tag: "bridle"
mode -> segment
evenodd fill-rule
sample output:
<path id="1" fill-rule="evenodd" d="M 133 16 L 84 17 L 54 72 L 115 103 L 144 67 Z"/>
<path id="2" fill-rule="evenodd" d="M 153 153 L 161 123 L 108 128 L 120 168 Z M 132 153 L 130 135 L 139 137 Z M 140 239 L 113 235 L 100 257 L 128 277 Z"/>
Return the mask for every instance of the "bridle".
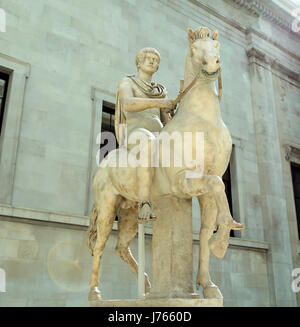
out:
<path id="1" fill-rule="evenodd" d="M 175 112 L 174 111 L 177 105 L 183 98 L 192 88 L 195 84 L 200 75 L 200 71 L 194 78 L 190 84 L 183 90 L 180 90 L 177 97 L 174 102 L 173 107 L 170 112 L 171 112 L 171 116 L 174 116 Z M 222 96 L 222 85 L 221 70 L 221 66 L 218 70 L 218 97 L 220 103 Z"/>

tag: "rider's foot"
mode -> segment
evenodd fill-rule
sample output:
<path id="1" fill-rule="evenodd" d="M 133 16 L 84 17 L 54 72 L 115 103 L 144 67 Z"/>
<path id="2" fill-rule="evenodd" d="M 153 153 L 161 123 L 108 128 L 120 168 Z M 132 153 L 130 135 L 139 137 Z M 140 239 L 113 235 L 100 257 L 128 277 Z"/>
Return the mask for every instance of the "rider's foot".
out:
<path id="1" fill-rule="evenodd" d="M 156 219 L 156 217 L 153 211 L 151 203 L 148 201 L 144 201 L 139 204 L 138 213 L 138 222 L 141 223 L 146 223 L 149 221 L 155 221 Z"/>

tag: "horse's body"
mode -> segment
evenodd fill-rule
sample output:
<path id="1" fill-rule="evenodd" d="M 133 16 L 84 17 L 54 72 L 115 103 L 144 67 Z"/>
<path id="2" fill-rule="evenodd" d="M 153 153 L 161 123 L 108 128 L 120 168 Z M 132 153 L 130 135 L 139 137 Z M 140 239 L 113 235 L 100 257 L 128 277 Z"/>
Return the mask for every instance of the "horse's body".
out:
<path id="1" fill-rule="evenodd" d="M 242 229 L 241 225 L 235 224 L 230 214 L 223 183 L 221 178 L 228 165 L 232 148 L 232 142 L 230 134 L 221 117 L 218 95 L 214 84 L 219 68 L 219 43 L 207 36 L 208 28 L 200 28 L 196 31 L 189 30 L 189 38 L 191 45 L 186 61 L 184 86 L 187 87 L 200 70 L 203 70 L 195 85 L 183 99 L 175 116 L 162 130 L 167 133 L 178 132 L 183 136 L 184 132 L 191 132 L 195 142 L 196 132 L 204 132 L 204 168 L 202 177 L 187 179 L 185 173 L 195 169 L 197 164 L 193 168 L 184 166 L 178 167 L 162 167 L 161 162 L 163 149 L 159 148 L 160 166 L 156 168 L 151 189 L 151 202 L 162 196 L 174 196 L 184 198 L 198 197 L 201 210 L 201 220 L 199 266 L 197 280 L 197 287 L 203 286 L 204 296 L 210 298 L 221 296 L 218 287 L 212 283 L 209 274 L 209 253 L 210 249 L 218 258 L 223 257 L 227 248 L 230 229 Z M 114 157 L 127 156 L 127 150 L 123 148 L 110 153 L 102 162 L 93 179 L 93 187 L 95 203 L 91 218 L 91 223 L 89 231 L 89 247 L 94 256 L 93 271 L 90 284 L 91 290 L 89 299 L 100 298 L 100 293 L 97 288 L 98 283 L 100 260 L 107 239 L 112 229 L 115 216 L 118 215 L 118 242 L 116 250 L 124 261 L 128 263 L 133 272 L 137 275 L 137 264 L 129 249 L 129 244 L 136 234 L 138 229 L 137 216 L 137 201 L 138 203 L 136 169 L 132 167 L 112 167 L 106 164 Z M 146 293 L 149 289 L 150 284 L 146 273 L 145 279 Z M 194 155 L 196 143 L 192 142 Z M 212 238 L 213 232 L 217 228 L 217 232 Z"/>

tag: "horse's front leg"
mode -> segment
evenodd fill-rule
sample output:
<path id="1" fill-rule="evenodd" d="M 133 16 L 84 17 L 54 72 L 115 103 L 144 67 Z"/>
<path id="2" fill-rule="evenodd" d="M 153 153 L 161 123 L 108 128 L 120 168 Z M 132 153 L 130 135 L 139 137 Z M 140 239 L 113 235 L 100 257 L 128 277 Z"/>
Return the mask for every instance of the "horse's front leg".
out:
<path id="1" fill-rule="evenodd" d="M 221 177 L 214 175 L 203 175 L 198 178 L 186 178 L 186 171 L 182 171 L 178 176 L 178 190 L 185 195 L 195 196 L 199 196 L 210 192 L 213 196 L 217 207 L 217 220 L 216 218 L 217 231 L 211 238 L 209 242 L 210 249 L 215 256 L 220 259 L 223 258 L 228 247 L 229 241 L 230 230 L 233 229 L 237 230 L 244 229 L 244 225 L 238 223 L 234 221 L 231 215 L 225 191 L 225 187 Z"/>
<path id="2" fill-rule="evenodd" d="M 207 193 L 198 197 L 199 202 L 201 210 L 201 226 L 199 238 L 199 257 L 197 279 L 197 289 L 199 289 L 200 285 L 203 287 L 203 294 L 204 298 L 222 298 L 222 295 L 219 289 L 212 281 L 209 272 L 209 260 L 210 256 L 209 243 L 208 243 L 216 227 L 217 208 L 214 197 L 211 193 Z"/>
<path id="3" fill-rule="evenodd" d="M 231 215 L 225 190 L 224 184 L 221 178 L 217 176 L 211 176 L 215 178 L 210 180 L 210 185 L 215 201 L 218 210 L 216 222 L 217 226 L 217 231 L 211 238 L 209 242 L 210 249 L 215 256 L 220 259 L 224 257 L 229 244 L 230 231 L 231 229 L 238 230 L 244 229 L 244 225 L 234 221 Z"/>

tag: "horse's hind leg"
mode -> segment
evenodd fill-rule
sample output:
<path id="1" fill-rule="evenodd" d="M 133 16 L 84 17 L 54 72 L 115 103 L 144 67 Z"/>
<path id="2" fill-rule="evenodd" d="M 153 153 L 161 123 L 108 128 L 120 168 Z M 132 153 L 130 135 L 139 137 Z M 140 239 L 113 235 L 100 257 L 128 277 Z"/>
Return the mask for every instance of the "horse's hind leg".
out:
<path id="1" fill-rule="evenodd" d="M 116 210 L 118 205 L 120 201 L 119 197 L 113 194 L 103 194 L 100 201 L 96 201 L 95 205 L 98 215 L 96 225 L 97 223 L 97 238 L 93 250 L 93 258 L 92 273 L 90 281 L 90 292 L 88 297 L 89 301 L 93 301 L 101 299 L 100 293 L 97 287 L 99 282 L 100 261 L 104 250 L 105 244 L 112 230 L 113 225 L 116 214 Z"/>
<path id="2" fill-rule="evenodd" d="M 138 277 L 138 265 L 131 252 L 129 246 L 130 243 L 135 236 L 138 230 L 137 216 L 138 214 L 137 208 L 131 208 L 129 209 L 121 209 L 118 214 L 119 221 L 118 222 L 118 238 L 117 245 L 115 250 L 120 256 L 129 266 L 132 272 Z M 145 292 L 148 293 L 150 289 L 150 284 L 149 279 L 147 274 L 145 272 Z"/>

